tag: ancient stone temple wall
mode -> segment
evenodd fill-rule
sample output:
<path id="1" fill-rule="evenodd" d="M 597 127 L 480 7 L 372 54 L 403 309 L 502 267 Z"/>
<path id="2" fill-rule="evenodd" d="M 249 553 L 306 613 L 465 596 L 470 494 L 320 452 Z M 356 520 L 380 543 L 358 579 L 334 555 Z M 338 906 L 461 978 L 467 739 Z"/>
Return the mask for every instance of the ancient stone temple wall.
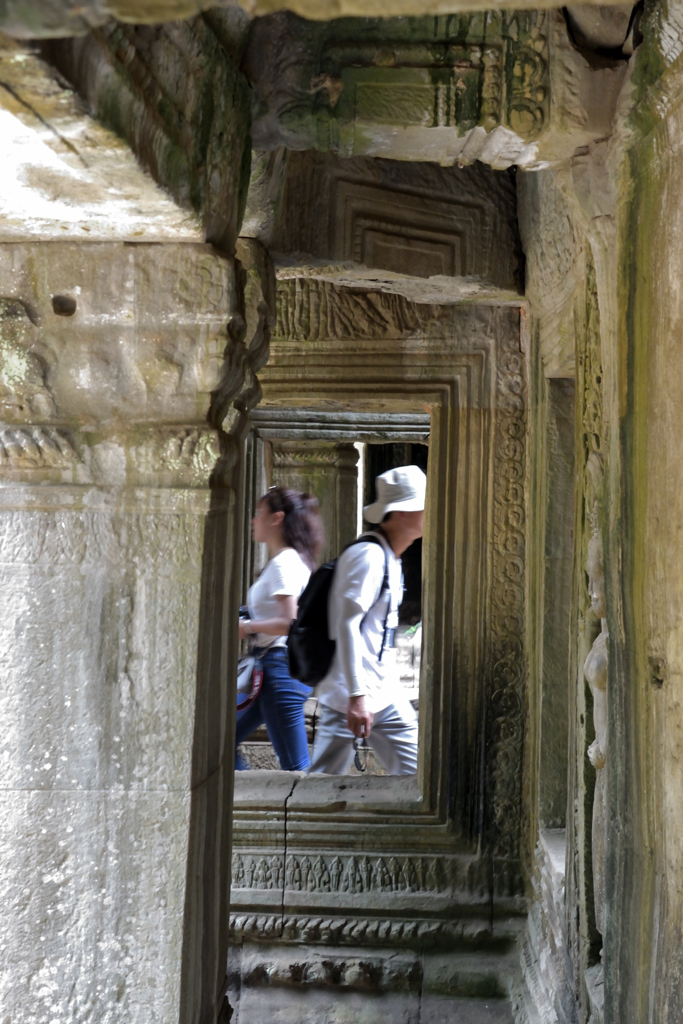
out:
<path id="1" fill-rule="evenodd" d="M 680 420 L 677 414 L 681 304 L 679 295 L 682 182 L 680 169 L 681 81 L 680 55 L 683 44 L 679 4 L 651 10 L 643 28 L 652 63 L 638 62 L 633 69 L 633 106 L 629 124 L 633 129 L 622 168 L 624 177 L 620 195 L 618 290 L 618 389 L 612 400 L 620 435 L 619 477 L 610 482 L 619 501 L 610 511 L 611 551 L 608 555 L 608 593 L 621 593 L 623 647 L 615 646 L 609 681 L 615 696 L 610 719 L 610 750 L 630 751 L 631 771 L 623 761 L 608 796 L 609 815 L 616 831 L 628 826 L 623 841 L 608 850 L 607 923 L 613 959 L 605 980 L 612 1021 L 628 1012 L 629 1000 L 645 1020 L 674 1020 L 683 1012 L 677 975 L 680 961 L 682 908 L 680 890 L 681 845 L 677 794 L 680 790 L 679 737 L 681 725 L 680 687 L 682 656 L 679 613 L 681 572 L 680 495 L 676 483 L 680 453 Z"/>
<path id="2" fill-rule="evenodd" d="M 233 252 L 243 214 L 250 167 L 249 135 L 250 103 L 248 84 L 238 68 L 248 31 L 248 20 L 239 9 L 226 11 L 216 10 L 202 17 L 158 26 L 126 25 L 112 20 L 81 38 L 52 41 L 43 45 L 45 54 L 85 98 L 91 111 L 109 128 L 125 139 L 145 169 L 183 206 L 200 214 L 206 239 L 228 253 Z"/>
<path id="3" fill-rule="evenodd" d="M 2 565 L 3 767 L 0 785 L 3 927 L 0 1004 L 17 1021 L 214 1021 L 229 1011 L 225 998 L 233 761 L 233 712 L 227 689 L 237 649 L 235 631 L 241 552 L 241 449 L 250 405 L 259 396 L 254 371 L 267 348 L 267 308 L 257 282 L 263 262 L 256 241 L 242 247 L 243 265 L 207 245 L 196 218 L 179 210 L 140 170 L 120 141 L 86 116 L 70 90 L 35 54 L 2 41 L 4 143 L 15 176 L 0 218 L 0 561 Z"/>
<path id="4" fill-rule="evenodd" d="M 541 534 L 550 527 L 551 467 L 557 468 L 557 444 L 552 445 L 554 380 L 575 381 L 575 487 L 570 652 L 560 676 L 567 683 L 569 781 L 566 822 L 548 821 L 543 768 L 543 701 L 554 694 L 557 665 L 549 677 L 544 672 L 542 594 L 553 583 L 537 549 L 532 569 L 531 630 L 541 629 L 530 646 L 540 660 L 533 669 L 530 765 L 530 807 L 538 823 L 529 934 L 525 951 L 528 983 L 538 1005 L 562 1021 L 654 1021 L 677 1019 L 679 994 L 670 976 L 671 948 L 679 943 L 677 900 L 668 890 L 676 859 L 671 796 L 677 776 L 666 751 L 675 720 L 676 630 L 673 620 L 679 546 L 669 526 L 676 521 L 676 502 L 667 487 L 680 443 L 665 398 L 677 378 L 670 347 L 676 334 L 676 302 L 667 285 L 678 274 L 678 178 L 675 159 L 680 90 L 679 72 L 680 32 L 675 8 L 648 11 L 641 24 L 645 41 L 630 63 L 611 137 L 587 148 L 565 167 L 520 180 L 520 212 L 538 364 L 532 379 L 532 408 L 541 449 L 532 462 L 533 516 Z"/>
<path id="5" fill-rule="evenodd" d="M 3 5 L 0 24 L 20 36 L 59 38 L 40 52 L 70 80 L 80 99 L 33 49 L 0 39 L 0 113 L 8 186 L 0 196 L 0 530 L 4 741 L 0 787 L 0 889 L 4 908 L 0 997 L 4 1020 L 224 1024 L 232 1002 L 238 1024 L 313 1019 L 447 1020 L 526 1024 L 663 1024 L 681 1019 L 680 592 L 683 575 L 679 391 L 683 14 L 678 0 L 636 10 L 456 10 L 462 4 L 294 0 L 286 13 L 250 25 L 240 5 L 186 0 L 33 3 Z M 268 476 L 334 489 L 352 476 L 353 441 L 424 435 L 430 439 L 418 778 L 332 778 L 245 772 L 236 785 L 230 912 L 234 627 L 240 587 L 255 567 L 241 521 Z M 338 547 L 356 502 L 335 500 L 330 530 Z M 278 0 L 257 0 L 251 14 L 284 7 Z M 255 168 L 249 182 L 251 100 Z"/>
<path id="6" fill-rule="evenodd" d="M 232 787 L 230 746 L 224 677 L 230 652 L 224 625 L 235 553 L 237 442 L 209 426 L 201 415 L 220 376 L 234 282 L 232 266 L 202 246 L 57 245 L 4 245 L 1 255 L 3 382 L 2 475 L 3 646 L 5 670 L 3 717 L 12 739 L 3 773 L 2 847 L 8 869 L 3 881 L 7 944 L 28 958 L 21 973 L 5 958 L 3 995 L 26 1020 L 58 1015 L 81 1021 L 99 1015 L 139 1021 L 178 1019 L 184 1001 L 213 1004 L 225 942 L 198 929 L 186 911 L 196 901 L 212 917 L 227 894 L 225 871 L 229 848 L 229 817 L 223 813 Z M 184 955 L 192 990 L 184 989 L 179 969 Z M 211 848 L 211 858 L 196 889 L 193 878 Z M 160 977 L 147 964 L 177 965 Z"/>

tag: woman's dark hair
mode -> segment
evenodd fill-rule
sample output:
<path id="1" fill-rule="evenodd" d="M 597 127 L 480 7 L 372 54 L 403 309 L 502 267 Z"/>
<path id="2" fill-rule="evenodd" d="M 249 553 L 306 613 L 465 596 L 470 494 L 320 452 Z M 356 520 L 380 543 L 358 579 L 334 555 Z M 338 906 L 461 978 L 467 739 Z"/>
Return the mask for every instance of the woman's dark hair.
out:
<path id="1" fill-rule="evenodd" d="M 260 499 L 259 504 L 264 501 L 272 513 L 283 512 L 285 517 L 282 522 L 283 536 L 285 543 L 297 551 L 310 570 L 314 570 L 317 564 L 317 558 L 323 543 L 323 532 L 317 499 L 310 494 L 279 486 L 274 486 Z"/>

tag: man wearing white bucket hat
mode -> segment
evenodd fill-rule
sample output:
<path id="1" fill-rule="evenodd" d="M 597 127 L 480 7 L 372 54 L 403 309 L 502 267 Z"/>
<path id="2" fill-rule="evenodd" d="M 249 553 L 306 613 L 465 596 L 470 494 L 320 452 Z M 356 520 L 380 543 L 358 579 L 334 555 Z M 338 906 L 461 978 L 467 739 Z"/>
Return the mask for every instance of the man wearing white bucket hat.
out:
<path id="1" fill-rule="evenodd" d="M 417 717 L 395 674 L 387 671 L 387 660 L 382 657 L 398 621 L 398 608 L 404 591 L 400 555 L 422 534 L 426 486 L 426 475 L 414 465 L 391 469 L 376 478 L 377 501 L 363 509 L 365 520 L 378 526 L 366 535 L 367 543 L 358 541 L 344 550 L 338 560 L 330 590 L 328 618 L 330 635 L 337 643 L 330 669 L 315 691 L 320 702 L 310 772 L 333 774 L 346 773 L 358 744 L 369 745 L 390 775 L 409 775 L 417 772 Z"/>

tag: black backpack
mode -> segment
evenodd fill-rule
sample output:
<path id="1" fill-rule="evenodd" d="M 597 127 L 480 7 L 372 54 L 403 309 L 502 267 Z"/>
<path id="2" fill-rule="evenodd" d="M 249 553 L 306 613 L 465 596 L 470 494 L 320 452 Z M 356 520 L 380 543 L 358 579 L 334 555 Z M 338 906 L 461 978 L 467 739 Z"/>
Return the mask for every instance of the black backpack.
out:
<path id="1" fill-rule="evenodd" d="M 322 680 L 329 670 L 335 653 L 336 643 L 329 635 L 328 610 L 328 598 L 338 558 L 322 565 L 313 573 L 299 600 L 297 618 L 292 622 L 287 641 L 289 670 L 292 677 L 310 686 L 314 686 Z M 385 550 L 385 569 L 381 587 L 374 604 L 378 601 L 389 585 L 389 570 L 388 557 Z M 379 538 L 370 534 L 362 536 L 351 542 L 344 550 L 356 544 L 368 542 L 383 545 Z M 385 618 L 383 638 L 379 656 L 381 660 L 387 637 L 387 622 Z"/>

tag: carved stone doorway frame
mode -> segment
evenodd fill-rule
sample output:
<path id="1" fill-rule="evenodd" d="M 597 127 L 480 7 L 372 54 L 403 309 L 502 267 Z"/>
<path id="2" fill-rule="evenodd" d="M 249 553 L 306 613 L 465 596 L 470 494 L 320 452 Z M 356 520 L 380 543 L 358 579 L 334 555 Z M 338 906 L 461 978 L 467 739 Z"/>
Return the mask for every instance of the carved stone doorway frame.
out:
<path id="1" fill-rule="evenodd" d="M 407 902 L 401 913 L 408 918 L 425 913 L 425 893 L 409 883 L 409 860 L 426 853 L 440 861 L 433 874 L 437 893 L 467 891 L 470 906 L 489 904 L 494 893 L 514 902 L 521 891 L 518 855 L 521 824 L 522 737 L 524 698 L 524 535 L 526 419 L 526 372 L 519 299 L 424 304 L 380 291 L 344 289 L 326 281 L 297 278 L 280 282 L 279 317 L 268 364 L 261 373 L 264 408 L 350 413 L 430 413 L 431 427 L 423 574 L 423 653 L 420 695 L 420 759 L 417 779 L 308 776 L 293 780 L 291 773 L 238 773 L 235 806 L 235 852 L 233 906 L 241 931 L 249 920 L 268 931 L 270 915 L 353 914 L 353 895 L 326 886 L 288 889 L 292 858 L 305 857 L 324 866 L 345 854 L 407 858 L 403 876 Z M 270 886 L 244 875 L 245 858 L 268 856 Z M 442 917 L 446 907 L 437 901 L 428 913 Z M 271 777 L 259 796 L 259 775 Z"/>

